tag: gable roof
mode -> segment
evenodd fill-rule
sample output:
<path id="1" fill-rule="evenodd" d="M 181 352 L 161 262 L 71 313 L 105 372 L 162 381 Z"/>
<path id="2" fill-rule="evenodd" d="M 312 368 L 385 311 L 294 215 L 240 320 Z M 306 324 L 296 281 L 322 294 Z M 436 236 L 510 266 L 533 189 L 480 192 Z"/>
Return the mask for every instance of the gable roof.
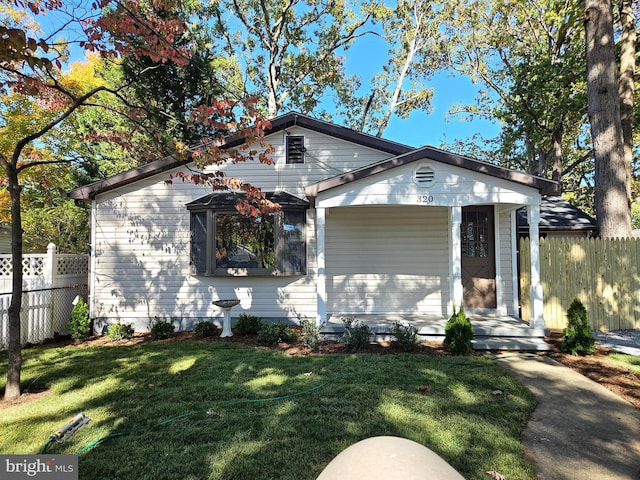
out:
<path id="1" fill-rule="evenodd" d="M 399 155 L 413 150 L 414 148 L 406 145 L 373 136 L 344 127 L 310 117 L 299 113 L 291 112 L 270 120 L 271 128 L 265 130 L 265 136 L 297 126 L 314 131 L 394 155 Z M 97 182 L 71 190 L 67 195 L 71 198 L 78 201 L 90 201 L 98 194 L 133 183 L 137 181 L 172 169 L 191 162 L 191 155 L 182 161 L 170 156 L 127 171 Z M 244 138 L 235 136 L 228 136 L 219 147 L 225 149 L 243 144 Z"/>
<path id="2" fill-rule="evenodd" d="M 306 191 L 307 197 L 315 197 L 322 192 L 343 185 L 405 165 L 418 161 L 427 159 L 454 166 L 529 186 L 538 189 L 542 195 L 556 195 L 560 192 L 558 182 L 506 168 L 464 156 L 445 151 L 429 146 L 425 146 L 383 161 L 330 178 L 307 187 Z"/>
<path id="3" fill-rule="evenodd" d="M 595 219 L 560 196 L 551 196 L 542 199 L 540 207 L 540 228 L 549 231 L 576 230 L 597 231 L 597 225 Z M 518 227 L 521 229 L 528 229 L 527 211 L 526 207 L 518 210 L 517 217 Z"/>

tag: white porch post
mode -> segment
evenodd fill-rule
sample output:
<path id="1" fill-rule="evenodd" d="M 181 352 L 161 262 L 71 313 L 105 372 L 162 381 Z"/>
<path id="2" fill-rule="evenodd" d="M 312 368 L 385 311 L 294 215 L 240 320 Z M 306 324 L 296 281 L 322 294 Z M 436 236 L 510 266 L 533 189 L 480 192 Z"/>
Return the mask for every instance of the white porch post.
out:
<path id="1" fill-rule="evenodd" d="M 325 244 L 325 233 L 326 213 L 325 208 L 316 208 L 316 224 L 317 274 L 316 288 L 317 296 L 317 314 L 316 323 L 319 327 L 326 322 L 326 302 L 327 298 L 326 285 Z"/>
<path id="2" fill-rule="evenodd" d="M 527 207 L 529 228 L 531 267 L 531 328 L 545 328 L 545 323 L 543 313 L 543 294 L 540 276 L 540 252 L 539 235 L 540 205 L 530 205 Z"/>
<path id="3" fill-rule="evenodd" d="M 462 208 L 458 206 L 450 208 L 450 250 L 449 254 L 450 262 L 450 275 L 451 281 L 450 288 L 452 308 L 461 309 L 463 302 L 463 290 L 462 279 L 461 256 L 461 230 Z"/>

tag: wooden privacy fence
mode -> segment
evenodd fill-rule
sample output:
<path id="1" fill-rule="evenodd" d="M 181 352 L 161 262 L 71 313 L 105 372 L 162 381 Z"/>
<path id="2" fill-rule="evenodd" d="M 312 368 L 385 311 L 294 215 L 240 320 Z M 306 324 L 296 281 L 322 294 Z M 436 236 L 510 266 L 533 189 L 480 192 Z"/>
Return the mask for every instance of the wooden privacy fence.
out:
<path id="1" fill-rule="evenodd" d="M 560 329 L 566 327 L 566 311 L 573 298 L 578 297 L 585 306 L 593 329 L 611 330 L 640 328 L 640 238 L 606 240 L 597 238 L 549 238 L 540 240 L 540 273 L 544 299 L 544 317 L 547 328 Z M 520 239 L 520 274 L 521 318 L 526 321 L 531 319 L 530 300 L 530 253 L 529 238 Z"/>

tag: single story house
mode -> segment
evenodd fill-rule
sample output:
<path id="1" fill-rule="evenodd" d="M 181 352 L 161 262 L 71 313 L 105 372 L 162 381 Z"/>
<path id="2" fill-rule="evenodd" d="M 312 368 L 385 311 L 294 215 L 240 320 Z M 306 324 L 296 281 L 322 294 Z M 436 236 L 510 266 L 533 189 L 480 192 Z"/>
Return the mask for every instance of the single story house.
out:
<path id="1" fill-rule="evenodd" d="M 539 239 L 540 208 L 545 196 L 559 194 L 556 182 L 429 147 L 413 148 L 292 112 L 273 119 L 264 139 L 274 148 L 273 166 L 250 162 L 218 166 L 228 177 L 237 177 L 259 187 L 281 205 L 281 212 L 261 219 L 242 217 L 234 210 L 236 197 L 228 192 L 213 192 L 191 182 L 166 182 L 181 171 L 188 173 L 192 165 L 169 157 L 69 192 L 70 198 L 90 204 L 91 222 L 90 314 L 98 328 L 119 320 L 134 323 L 137 330 L 145 329 L 154 318 L 172 319 L 179 329 L 190 329 L 200 319 L 221 318 L 224 312 L 211 302 L 229 298 L 241 300 L 231 315 L 247 312 L 269 320 L 284 320 L 296 323 L 308 318 L 322 324 L 345 315 L 365 318 L 446 319 L 461 305 L 480 322 L 485 318 L 516 318 L 519 310 L 517 263 L 518 211 L 526 206 L 531 245 L 533 314 L 529 327 L 543 332 L 542 298 L 539 275 Z"/>

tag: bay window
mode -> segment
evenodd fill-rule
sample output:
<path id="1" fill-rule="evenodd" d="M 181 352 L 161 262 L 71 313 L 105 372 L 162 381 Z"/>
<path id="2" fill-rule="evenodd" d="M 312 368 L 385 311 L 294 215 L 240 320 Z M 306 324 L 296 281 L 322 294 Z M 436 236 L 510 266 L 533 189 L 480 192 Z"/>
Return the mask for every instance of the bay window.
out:
<path id="1" fill-rule="evenodd" d="M 228 192 L 211 194 L 187 205 L 191 215 L 191 272 L 197 275 L 301 275 L 306 273 L 305 219 L 308 202 L 283 192 L 266 194 L 268 199 L 280 204 L 280 211 L 270 214 L 255 216 L 240 215 L 234 208 L 239 196 Z"/>

